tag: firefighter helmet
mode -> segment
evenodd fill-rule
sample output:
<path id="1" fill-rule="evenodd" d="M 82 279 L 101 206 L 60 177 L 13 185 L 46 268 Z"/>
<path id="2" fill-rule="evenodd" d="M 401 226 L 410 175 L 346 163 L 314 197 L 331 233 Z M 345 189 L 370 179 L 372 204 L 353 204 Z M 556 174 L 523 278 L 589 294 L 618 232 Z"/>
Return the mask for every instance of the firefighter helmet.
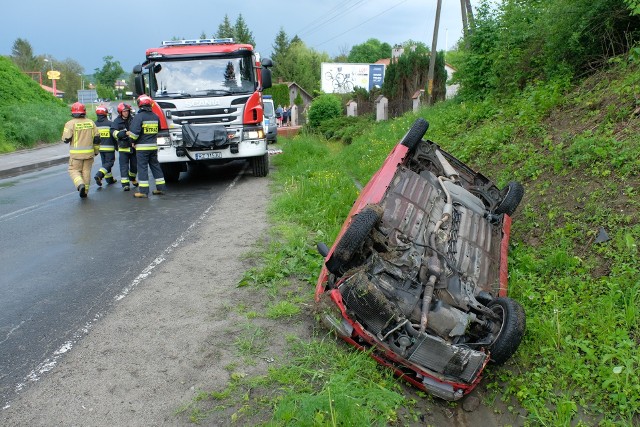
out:
<path id="1" fill-rule="evenodd" d="M 79 102 L 75 102 L 77 103 L 72 104 L 71 109 L 71 113 L 74 114 L 84 115 L 86 114 L 86 110 L 85 105 Z"/>
<path id="2" fill-rule="evenodd" d="M 108 109 L 104 106 L 101 105 L 96 108 L 96 115 L 102 115 L 107 116 L 108 114 Z"/>
<path id="3" fill-rule="evenodd" d="M 124 111 L 126 110 L 131 111 L 131 106 L 128 104 L 124 103 L 120 103 L 117 107 L 118 114 L 120 114 Z"/>
<path id="4" fill-rule="evenodd" d="M 153 101 L 152 100 L 148 95 L 142 94 L 144 95 L 140 95 L 137 99 L 137 103 L 138 107 L 143 108 L 141 107 L 145 106 L 151 107 Z"/>

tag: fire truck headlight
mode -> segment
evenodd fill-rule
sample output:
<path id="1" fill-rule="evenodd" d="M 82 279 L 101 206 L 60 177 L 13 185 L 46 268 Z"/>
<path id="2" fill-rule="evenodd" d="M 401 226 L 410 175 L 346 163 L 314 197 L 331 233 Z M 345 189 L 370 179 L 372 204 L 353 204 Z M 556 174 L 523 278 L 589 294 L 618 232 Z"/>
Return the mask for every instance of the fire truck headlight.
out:
<path id="1" fill-rule="evenodd" d="M 264 137 L 264 132 L 261 128 L 260 130 L 250 131 L 247 132 L 247 138 L 250 139 L 263 139 Z"/>
<path id="2" fill-rule="evenodd" d="M 157 139 L 157 145 L 160 146 L 167 146 L 171 144 L 171 141 L 169 136 L 158 136 Z"/>

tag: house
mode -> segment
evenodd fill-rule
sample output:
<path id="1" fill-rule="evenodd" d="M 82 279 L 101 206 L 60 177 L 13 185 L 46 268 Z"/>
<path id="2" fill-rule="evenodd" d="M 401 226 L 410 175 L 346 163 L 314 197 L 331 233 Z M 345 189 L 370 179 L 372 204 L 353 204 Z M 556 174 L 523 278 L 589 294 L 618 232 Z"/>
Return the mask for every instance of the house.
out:
<path id="1" fill-rule="evenodd" d="M 54 92 L 54 91 L 52 87 L 47 86 L 43 84 L 40 84 L 41 87 L 46 91 L 52 94 L 53 96 Z M 63 98 L 65 93 L 65 92 L 58 89 L 56 89 L 55 94 L 55 96 L 59 98 Z"/>
<path id="2" fill-rule="evenodd" d="M 314 97 L 307 92 L 295 82 L 284 82 L 279 80 L 277 84 L 287 84 L 289 91 L 289 105 L 293 105 L 295 100 L 299 93 L 304 103 L 301 106 L 301 111 L 305 110 L 311 102 Z"/>
<path id="3" fill-rule="evenodd" d="M 451 99 L 456 95 L 459 88 L 459 84 L 451 84 L 450 82 L 454 74 L 457 70 L 452 66 L 445 62 L 445 69 L 447 73 L 446 94 L 446 99 Z"/>

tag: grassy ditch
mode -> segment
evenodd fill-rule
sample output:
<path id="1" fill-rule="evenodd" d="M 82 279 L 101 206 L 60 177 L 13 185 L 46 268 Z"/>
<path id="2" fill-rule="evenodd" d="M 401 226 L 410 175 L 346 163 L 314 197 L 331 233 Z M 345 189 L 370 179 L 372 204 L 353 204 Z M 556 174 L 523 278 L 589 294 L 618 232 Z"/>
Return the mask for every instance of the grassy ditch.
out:
<path id="1" fill-rule="evenodd" d="M 492 367 L 481 385 L 491 399 L 484 404 L 515 401 L 526 410 L 520 424 L 535 426 L 619 426 L 640 425 L 640 350 L 640 274 L 638 265 L 640 162 L 637 155 L 640 144 L 636 99 L 640 99 L 640 70 L 636 67 L 622 66 L 590 79 L 573 90 L 563 81 L 528 89 L 517 98 L 476 103 L 447 103 L 390 121 L 373 124 L 348 145 L 305 134 L 282 142 L 283 155 L 272 157 L 277 169 L 273 176 L 274 198 L 269 209 L 275 225 L 271 241 L 254 256 L 264 259 L 262 266 L 248 271 L 239 285 L 251 292 L 265 292 L 265 308 L 248 311 L 246 317 L 267 316 L 280 323 L 309 320 L 313 290 L 322 260 L 315 250 L 317 241 L 332 243 L 358 192 L 358 183 L 365 183 L 418 115 L 432 123 L 426 137 L 496 181 L 500 188 L 510 180 L 522 181 L 527 193 L 514 217 L 510 256 L 510 295 L 522 303 L 527 314 L 527 333 L 517 353 L 503 368 Z M 196 423 L 221 410 L 239 424 L 288 425 L 408 425 L 423 418 L 415 399 L 406 398 L 406 389 L 365 355 L 351 350 L 317 326 L 308 337 L 287 337 L 291 344 L 283 360 L 262 377 L 250 378 L 232 375 L 227 389 L 206 392 L 180 410 Z M 239 356 L 257 348 L 256 340 L 269 340 L 258 332 L 236 343 Z"/>

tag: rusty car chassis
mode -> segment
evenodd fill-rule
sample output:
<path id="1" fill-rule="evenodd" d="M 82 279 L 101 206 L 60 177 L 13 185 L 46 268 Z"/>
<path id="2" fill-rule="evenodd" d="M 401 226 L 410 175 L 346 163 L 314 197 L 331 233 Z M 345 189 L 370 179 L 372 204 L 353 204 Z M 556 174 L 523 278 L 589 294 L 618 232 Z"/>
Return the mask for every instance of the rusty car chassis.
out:
<path id="1" fill-rule="evenodd" d="M 431 141 L 422 139 L 428 127 L 426 120 L 418 119 L 391 152 L 358 197 L 333 246 L 317 245 L 325 259 L 316 287 L 316 307 L 322 322 L 348 343 L 362 350 L 415 386 L 445 400 L 455 401 L 467 394 L 478 384 L 488 363 L 502 364 L 515 353 L 525 332 L 525 314 L 521 304 L 507 296 L 507 254 L 512 215 L 523 197 L 524 189 L 518 182 L 509 182 L 501 191 L 486 177 L 474 171 Z"/>

